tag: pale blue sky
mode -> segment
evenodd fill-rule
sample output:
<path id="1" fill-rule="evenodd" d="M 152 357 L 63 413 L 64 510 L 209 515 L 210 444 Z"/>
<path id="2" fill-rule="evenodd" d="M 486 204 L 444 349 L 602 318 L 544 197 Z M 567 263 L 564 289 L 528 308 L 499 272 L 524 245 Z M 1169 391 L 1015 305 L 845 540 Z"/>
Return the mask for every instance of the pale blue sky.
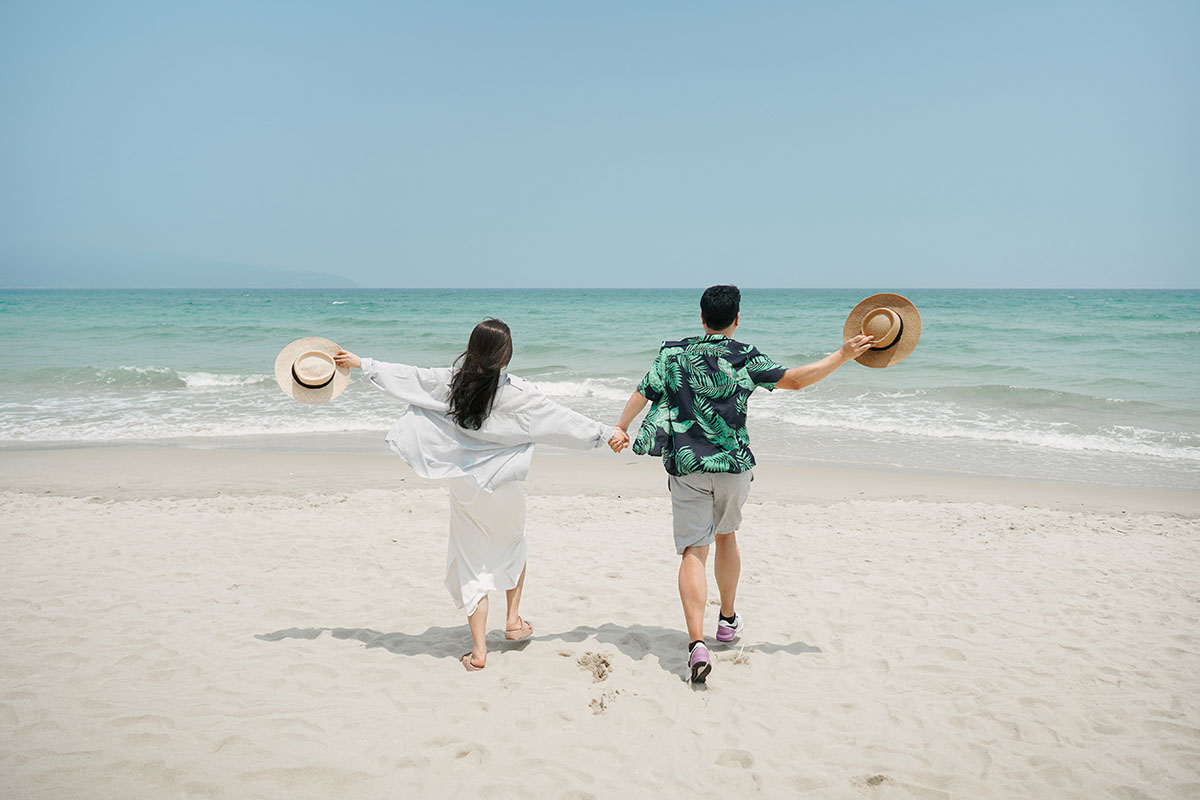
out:
<path id="1" fill-rule="evenodd" d="M 49 2 L 0 4 L 0 265 L 10 276 L 86 263 L 100 286 L 114 263 L 149 264 L 160 272 L 208 262 L 333 273 L 366 286 L 699 286 L 726 280 L 746 286 L 853 287 L 1100 286 L 1195 287 L 1200 268 L 1200 3 L 1192 2 L 558 3 Z"/>

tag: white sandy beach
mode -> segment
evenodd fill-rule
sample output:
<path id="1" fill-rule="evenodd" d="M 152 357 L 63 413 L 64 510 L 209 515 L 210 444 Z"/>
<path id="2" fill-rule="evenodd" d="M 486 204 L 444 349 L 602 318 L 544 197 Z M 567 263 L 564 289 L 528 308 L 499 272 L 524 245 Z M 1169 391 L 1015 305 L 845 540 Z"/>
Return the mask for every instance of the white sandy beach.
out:
<path id="1" fill-rule="evenodd" d="M 468 675 L 457 661 L 469 648 L 468 630 L 442 586 L 447 509 L 443 490 L 389 456 L 99 448 L 1 453 L 3 646 L 0 650 L 0 796 L 16 798 L 252 798 L 799 796 L 819 798 L 1195 798 L 1200 789 L 1200 493 L 760 466 L 740 536 L 744 567 L 738 606 L 749 626 L 739 645 L 720 649 L 706 689 L 685 683 L 684 644 L 664 473 L 651 459 L 538 457 L 529 484 L 529 575 L 522 612 L 536 627 L 532 641 L 506 646 L 495 594 L 487 671 Z"/>

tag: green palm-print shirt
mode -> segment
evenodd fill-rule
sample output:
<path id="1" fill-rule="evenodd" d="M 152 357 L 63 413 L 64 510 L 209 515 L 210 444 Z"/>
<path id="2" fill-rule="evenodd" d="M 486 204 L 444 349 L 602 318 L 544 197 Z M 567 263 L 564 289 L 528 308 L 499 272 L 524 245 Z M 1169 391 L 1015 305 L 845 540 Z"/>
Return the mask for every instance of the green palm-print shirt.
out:
<path id="1" fill-rule="evenodd" d="M 756 465 L 749 447 L 746 419 L 749 397 L 757 386 L 772 390 L 787 370 L 753 347 L 719 335 L 707 335 L 674 342 L 664 342 L 653 365 L 638 386 L 638 391 L 653 403 L 632 447 L 637 454 L 661 455 L 668 474 L 683 475 L 698 472 L 746 472 Z"/>

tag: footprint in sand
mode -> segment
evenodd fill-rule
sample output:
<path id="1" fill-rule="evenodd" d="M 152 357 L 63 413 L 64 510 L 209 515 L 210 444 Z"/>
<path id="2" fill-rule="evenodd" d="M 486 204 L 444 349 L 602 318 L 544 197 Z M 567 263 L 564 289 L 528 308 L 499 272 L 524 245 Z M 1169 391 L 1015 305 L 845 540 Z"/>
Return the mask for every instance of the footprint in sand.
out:
<path id="1" fill-rule="evenodd" d="M 604 681 L 608 676 L 612 670 L 611 663 L 605 655 L 588 651 L 576 661 L 581 670 L 591 672 L 593 678 L 593 682 L 598 683 Z"/>
<path id="2" fill-rule="evenodd" d="M 603 713 L 612 702 L 616 696 L 620 694 L 620 690 L 603 692 L 599 697 L 595 698 L 588 704 L 594 715 Z"/>
<path id="3" fill-rule="evenodd" d="M 745 769 L 751 767 L 754 762 L 752 754 L 745 750 L 733 749 L 722 752 L 716 759 L 716 763 L 722 766 Z"/>

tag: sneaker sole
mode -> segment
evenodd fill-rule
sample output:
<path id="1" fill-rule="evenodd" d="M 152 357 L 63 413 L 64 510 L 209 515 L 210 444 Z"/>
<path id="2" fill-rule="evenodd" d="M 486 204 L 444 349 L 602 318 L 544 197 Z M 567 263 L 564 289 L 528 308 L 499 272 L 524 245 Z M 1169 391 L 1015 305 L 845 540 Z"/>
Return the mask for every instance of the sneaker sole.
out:
<path id="1" fill-rule="evenodd" d="M 719 628 L 715 637 L 718 642 L 725 643 L 731 643 L 737 639 L 745 629 L 744 623 L 741 628 L 732 630 L 728 638 L 723 638 Z"/>
<path id="2" fill-rule="evenodd" d="M 705 684 L 707 676 L 711 673 L 711 663 L 706 662 L 701 664 L 696 665 L 691 668 L 691 683 Z"/>

